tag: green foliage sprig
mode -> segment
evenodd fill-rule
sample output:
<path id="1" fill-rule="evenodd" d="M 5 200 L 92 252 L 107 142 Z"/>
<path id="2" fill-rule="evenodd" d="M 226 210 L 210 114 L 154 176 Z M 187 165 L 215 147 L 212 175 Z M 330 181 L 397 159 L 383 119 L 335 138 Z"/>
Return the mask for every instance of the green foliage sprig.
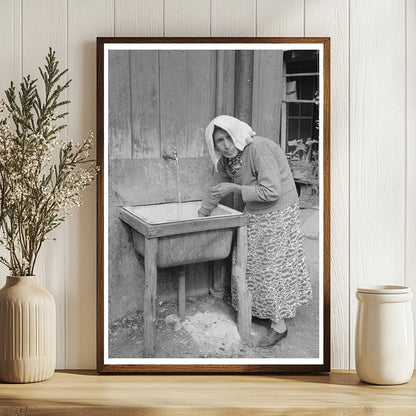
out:
<path id="1" fill-rule="evenodd" d="M 39 68 L 44 88 L 44 94 L 40 95 L 36 79 L 31 79 L 30 75 L 23 77 L 18 93 L 12 81 L 6 92 L 7 102 L 0 103 L 0 243 L 9 251 L 9 260 L 0 255 L 0 262 L 7 266 L 13 276 L 33 275 L 35 265 L 40 249 L 48 234 L 63 222 L 73 206 L 81 206 L 81 192 L 94 180 L 97 170 L 95 161 L 90 158 L 89 153 L 93 145 L 92 132 L 78 144 L 60 138 L 59 133 L 67 124 L 58 124 L 68 113 L 62 110 L 70 101 L 59 98 L 70 84 L 71 80 L 59 84 L 68 70 L 60 71 L 54 50 L 49 48 L 44 69 Z"/>

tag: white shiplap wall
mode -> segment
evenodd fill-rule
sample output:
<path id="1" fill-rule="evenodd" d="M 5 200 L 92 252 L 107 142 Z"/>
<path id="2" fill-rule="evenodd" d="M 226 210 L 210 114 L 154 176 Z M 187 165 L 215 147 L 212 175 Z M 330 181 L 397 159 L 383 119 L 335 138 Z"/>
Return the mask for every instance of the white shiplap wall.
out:
<path id="1" fill-rule="evenodd" d="M 331 36 L 331 163 L 331 216 L 331 326 L 332 368 L 354 368 L 355 289 L 357 285 L 391 282 L 410 285 L 416 290 L 416 81 L 414 75 L 416 71 L 416 4 L 413 0 L 245 0 L 0 0 L 0 91 L 4 91 L 12 79 L 18 82 L 23 74 L 34 73 L 50 45 L 56 50 L 63 67 L 68 66 L 73 80 L 68 95 L 70 101 L 67 135 L 77 141 L 90 130 L 95 130 L 95 38 L 100 36 Z M 58 316 L 58 368 L 95 368 L 95 185 L 85 193 L 83 207 L 74 213 L 67 223 L 55 232 L 56 241 L 46 244 L 39 261 L 37 272 L 42 282 L 56 297 Z M 0 271 L 0 283 L 4 282 L 6 271 L 3 267 Z"/>

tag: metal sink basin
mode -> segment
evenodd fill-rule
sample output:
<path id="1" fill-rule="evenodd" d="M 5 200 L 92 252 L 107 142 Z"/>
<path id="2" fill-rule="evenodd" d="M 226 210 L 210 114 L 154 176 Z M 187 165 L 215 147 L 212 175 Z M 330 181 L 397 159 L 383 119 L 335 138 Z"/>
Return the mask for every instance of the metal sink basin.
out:
<path id="1" fill-rule="evenodd" d="M 198 217 L 198 210 L 201 205 L 201 200 L 181 203 L 167 203 L 142 206 L 132 206 L 120 208 L 120 219 L 131 226 L 135 250 L 143 257 L 145 252 L 145 239 L 158 238 L 157 253 L 157 267 L 161 268 L 177 266 L 194 263 L 224 259 L 230 254 L 232 242 L 233 230 L 238 227 L 246 225 L 248 220 L 245 214 L 220 204 L 216 208 L 210 217 Z"/>

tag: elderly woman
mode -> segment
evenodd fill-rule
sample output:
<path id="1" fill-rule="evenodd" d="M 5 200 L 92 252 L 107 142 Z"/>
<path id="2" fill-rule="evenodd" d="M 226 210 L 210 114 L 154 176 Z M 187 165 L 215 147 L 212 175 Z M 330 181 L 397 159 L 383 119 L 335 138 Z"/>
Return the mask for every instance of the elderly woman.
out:
<path id="1" fill-rule="evenodd" d="M 259 346 L 272 346 L 288 334 L 285 319 L 295 317 L 298 306 L 308 303 L 312 296 L 311 284 L 306 264 L 299 218 L 299 204 L 295 184 L 285 154 L 276 143 L 269 139 L 257 136 L 250 126 L 234 117 L 223 115 L 212 120 L 207 127 L 205 137 L 209 152 L 215 168 L 215 172 L 199 211 L 199 216 L 209 216 L 220 200 L 231 192 L 241 194 L 249 219 L 248 230 L 248 252 L 246 276 L 248 288 L 252 295 L 252 315 L 258 318 L 270 320 L 270 328 L 267 333 L 260 341 Z M 233 308 L 237 305 L 235 284 L 232 278 L 231 287 Z"/>

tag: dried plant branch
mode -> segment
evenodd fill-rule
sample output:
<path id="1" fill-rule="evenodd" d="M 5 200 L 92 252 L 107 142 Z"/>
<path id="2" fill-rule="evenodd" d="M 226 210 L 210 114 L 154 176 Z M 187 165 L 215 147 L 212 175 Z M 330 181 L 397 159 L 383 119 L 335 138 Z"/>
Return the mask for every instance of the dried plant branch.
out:
<path id="1" fill-rule="evenodd" d="M 94 160 L 90 158 L 89 153 L 93 145 L 92 133 L 79 144 L 61 139 L 58 134 L 66 125 L 57 123 L 68 114 L 60 109 L 70 102 L 59 98 L 70 85 L 70 81 L 59 84 L 68 70 L 61 71 L 53 50 L 49 49 L 44 69 L 39 69 L 45 92 L 42 98 L 39 93 L 36 80 L 31 79 L 29 75 L 24 77 L 18 92 L 12 82 L 6 93 L 7 103 L 0 103 L 0 243 L 9 251 L 9 259 L 0 256 L 0 262 L 8 267 L 12 275 L 32 275 L 40 249 L 48 234 L 62 223 L 69 214 L 72 207 L 81 205 L 81 193 L 94 180 L 97 170 Z"/>

